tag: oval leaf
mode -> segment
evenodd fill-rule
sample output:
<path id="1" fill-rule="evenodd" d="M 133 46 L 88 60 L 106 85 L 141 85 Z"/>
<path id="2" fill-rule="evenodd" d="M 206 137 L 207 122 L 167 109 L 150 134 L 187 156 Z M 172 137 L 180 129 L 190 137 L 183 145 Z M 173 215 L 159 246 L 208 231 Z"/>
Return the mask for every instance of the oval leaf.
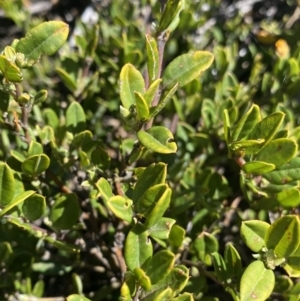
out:
<path id="1" fill-rule="evenodd" d="M 181 55 L 174 59 L 166 68 L 163 75 L 163 79 L 162 83 L 163 89 L 167 90 L 174 86 L 177 82 L 181 87 L 187 84 L 200 75 L 200 73 L 204 71 L 209 68 L 213 61 L 214 57 L 212 53 L 205 51 L 195 51 L 197 52 Z"/>
<path id="2" fill-rule="evenodd" d="M 292 207 L 296 207 L 300 205 L 300 193 L 298 189 L 296 188 L 290 188 L 292 189 L 287 189 L 282 191 L 277 194 L 276 198 L 280 205 L 286 208 Z"/>
<path id="3" fill-rule="evenodd" d="M 66 112 L 66 122 L 67 130 L 72 133 L 75 134 L 85 130 L 86 126 L 86 120 L 85 113 L 81 105 L 77 102 L 72 102 L 69 106 Z"/>
<path id="4" fill-rule="evenodd" d="M 49 157 L 43 154 L 39 155 L 34 155 L 27 158 L 22 164 L 22 171 L 28 175 L 35 177 L 42 173 L 43 172 L 48 168 L 50 164 L 50 160 Z"/>
<path id="5" fill-rule="evenodd" d="M 131 223 L 133 214 L 132 207 L 132 201 L 129 199 L 125 198 L 121 196 L 114 196 L 110 198 L 107 203 L 108 208 L 119 218 L 128 222 L 129 223 Z"/>
<path id="6" fill-rule="evenodd" d="M 28 66 L 30 66 L 37 62 L 42 54 L 53 55 L 64 44 L 67 39 L 69 31 L 69 25 L 61 21 L 48 21 L 50 22 L 45 22 L 33 28 L 27 32 L 26 36 L 19 41 L 16 47 L 16 51 L 24 54 L 27 61 Z"/>
<path id="7" fill-rule="evenodd" d="M 45 197 L 39 194 L 35 194 L 33 195 L 32 195 L 26 199 L 25 200 L 22 207 L 22 211 L 26 218 L 31 221 L 39 219 L 45 213 L 46 207 Z"/>
<path id="8" fill-rule="evenodd" d="M 271 294 L 275 284 L 275 277 L 273 271 L 265 268 L 263 262 L 259 261 L 255 261 L 250 264 L 246 269 L 242 276 L 240 284 L 240 301 L 252 301 L 254 300 L 259 301 L 265 301 Z"/>
<path id="9" fill-rule="evenodd" d="M 149 228 L 148 229 L 149 235 L 154 238 L 162 239 L 168 239 L 173 225 L 175 224 L 176 220 L 169 218 L 165 218 L 163 217 L 156 223 Z"/>
<path id="10" fill-rule="evenodd" d="M 151 128 L 146 131 L 142 130 L 137 133 L 137 136 L 139 141 L 143 146 L 152 151 L 165 154 L 174 153 L 177 151 L 177 146 L 175 142 L 171 141 L 174 140 L 173 134 L 166 128 L 161 126 L 157 126 Z"/>
<path id="11" fill-rule="evenodd" d="M 292 254 L 296 251 L 299 246 L 300 242 L 300 222 L 298 217 L 293 215 L 286 215 L 278 219 L 269 227 L 265 237 L 266 246 L 269 250 L 273 250 L 275 255 L 279 258 L 285 258 Z"/>
<path id="12" fill-rule="evenodd" d="M 0 206 L 4 206 L 10 203 L 13 199 L 15 191 L 15 181 L 13 173 L 9 166 L 6 163 L 0 162 Z"/>
<path id="13" fill-rule="evenodd" d="M 23 79 L 21 70 L 14 64 L 10 61 L 3 55 L 0 55 L 0 71 L 7 81 L 14 82 L 18 83 L 22 81 Z"/>
<path id="14" fill-rule="evenodd" d="M 273 164 L 260 161 L 250 161 L 252 162 L 248 162 L 243 165 L 242 168 L 245 173 L 252 174 L 260 175 L 271 171 L 275 169 L 275 165 Z"/>
<path id="15" fill-rule="evenodd" d="M 142 94 L 138 92 L 134 92 L 135 94 L 136 108 L 137 114 L 139 121 L 145 121 L 149 119 L 149 108 L 147 103 L 145 99 Z"/>

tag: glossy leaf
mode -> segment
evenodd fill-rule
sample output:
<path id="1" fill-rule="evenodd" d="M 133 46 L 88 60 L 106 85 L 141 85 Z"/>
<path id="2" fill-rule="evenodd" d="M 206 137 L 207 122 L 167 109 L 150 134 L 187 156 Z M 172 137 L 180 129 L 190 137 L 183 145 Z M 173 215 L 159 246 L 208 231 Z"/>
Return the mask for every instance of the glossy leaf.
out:
<path id="1" fill-rule="evenodd" d="M 300 193 L 298 189 L 299 188 L 292 188 L 284 190 L 283 190 L 278 193 L 276 197 L 276 199 L 279 203 L 282 206 L 286 208 L 292 207 L 296 207 L 300 205 Z"/>
<path id="2" fill-rule="evenodd" d="M 17 83 L 22 82 L 23 78 L 21 70 L 13 63 L 7 59 L 4 55 L 0 55 L 0 71 L 6 80 L 10 82 Z"/>
<path id="3" fill-rule="evenodd" d="M 265 268 L 263 262 L 259 261 L 254 261 L 248 266 L 242 276 L 240 284 L 240 300 L 243 301 L 254 301 L 252 300 L 262 301 L 266 300 L 270 295 L 274 287 L 275 283 L 275 277 L 273 271 Z"/>
<path id="4" fill-rule="evenodd" d="M 297 146 L 295 142 L 291 139 L 285 138 L 279 138 L 281 139 L 276 139 L 269 142 L 258 154 L 256 158 L 256 160 L 260 161 L 264 161 L 264 162 L 273 164 L 277 167 L 278 167 L 286 163 L 292 159 L 295 155 L 297 150 Z"/>
<path id="5" fill-rule="evenodd" d="M 29 157 L 34 155 L 38 155 L 43 154 L 43 148 L 42 144 L 39 143 L 35 141 L 31 141 L 31 142 L 28 149 L 27 153 Z"/>
<path id="6" fill-rule="evenodd" d="M 222 256 L 217 252 L 214 252 L 211 254 L 214 267 L 215 272 L 218 279 L 222 282 L 226 282 L 226 281 L 229 276 L 228 274 L 227 276 L 227 269 L 226 264 Z"/>
<path id="7" fill-rule="evenodd" d="M 166 174 L 167 170 L 166 168 L 166 164 L 162 163 L 154 163 L 150 165 L 142 172 L 142 173 L 138 179 L 134 189 L 133 191 L 132 198 L 134 202 L 134 205 L 140 199 L 149 188 L 155 186 L 155 185 L 164 183 L 166 179 Z"/>
<path id="8" fill-rule="evenodd" d="M 285 258 L 294 253 L 298 249 L 300 242 L 300 222 L 297 216 L 290 215 L 286 215 L 279 218 L 268 228 L 265 238 L 266 246 L 270 251 L 270 249 L 274 250 L 274 254 L 279 258 Z"/>
<path id="9" fill-rule="evenodd" d="M 256 124 L 261 121 L 260 113 L 260 109 L 257 105 L 253 104 L 246 114 L 242 116 L 242 117 L 236 125 L 232 133 L 232 141 L 240 140 L 241 139 L 246 137 L 253 129 Z"/>
<path id="10" fill-rule="evenodd" d="M 150 107 L 151 104 L 157 92 L 159 86 L 162 80 L 163 79 L 157 79 L 152 83 L 144 94 L 145 95 L 143 95 L 149 107 Z"/>
<path id="11" fill-rule="evenodd" d="M 159 198 L 154 205 L 149 208 L 146 213 L 146 219 L 145 224 L 144 224 L 147 229 L 159 221 L 166 211 L 170 204 L 172 191 L 170 188 L 167 188 Z"/>
<path id="12" fill-rule="evenodd" d="M 193 295 L 189 293 L 185 292 L 186 293 L 181 294 L 177 297 L 172 299 L 172 301 L 194 301 Z"/>
<path id="13" fill-rule="evenodd" d="M 133 214 L 132 207 L 132 202 L 131 200 L 121 196 L 113 196 L 108 199 L 107 204 L 108 208 L 119 218 L 130 223 L 131 223 Z"/>
<path id="14" fill-rule="evenodd" d="M 246 139 L 249 140 L 260 140 L 264 139 L 264 144 L 260 145 L 256 145 L 250 148 L 247 148 L 247 153 L 250 154 L 254 154 L 261 150 L 263 146 L 267 145 L 276 133 L 282 123 L 282 122 L 284 118 L 284 113 L 280 112 L 275 112 L 261 120 L 260 122 L 256 124 Z"/>
<path id="15" fill-rule="evenodd" d="M 161 219 L 149 228 L 148 229 L 149 235 L 154 238 L 161 239 L 168 239 L 172 227 L 175 223 L 176 222 L 174 219 L 162 217 Z"/>
<path id="16" fill-rule="evenodd" d="M 66 112 L 66 122 L 67 130 L 72 133 L 75 134 L 85 130 L 86 126 L 86 118 L 85 113 L 81 105 L 77 102 L 72 102 L 69 106 Z"/>
<path id="17" fill-rule="evenodd" d="M 124 255 L 127 266 L 132 272 L 136 268 L 142 267 L 146 260 L 151 257 L 153 253 L 153 249 L 151 241 L 148 238 L 148 232 L 142 224 L 136 223 L 132 228 L 128 234 L 125 243 L 125 251 Z"/>
<path id="18" fill-rule="evenodd" d="M 166 128 L 161 126 L 156 126 L 146 130 L 148 131 L 140 130 L 137 134 L 137 136 L 140 143 L 146 148 L 155 152 L 166 154 L 175 153 L 177 150 L 177 146 L 175 142 L 173 142 L 174 138 L 172 133 Z"/>
<path id="19" fill-rule="evenodd" d="M 32 195 L 26 199 L 25 199 L 22 207 L 22 211 L 26 218 L 31 221 L 39 219 L 40 217 L 44 215 L 46 208 L 46 204 L 45 197 L 39 194 L 34 194 Z"/>
<path id="20" fill-rule="evenodd" d="M 30 191 L 26 191 L 18 195 L 7 205 L 6 205 L 2 211 L 0 211 L 0 217 L 3 216 L 9 211 L 16 206 L 18 206 L 20 204 L 29 197 L 34 194 L 35 194 L 35 191 L 29 190 Z"/>
<path id="21" fill-rule="evenodd" d="M 50 219 L 53 224 L 53 226 L 57 228 L 62 230 L 65 229 L 71 229 L 72 227 L 77 221 L 81 213 L 77 197 L 74 193 L 71 193 L 67 194 L 63 194 L 56 200 L 54 204 L 51 208 L 50 215 Z"/>
<path id="22" fill-rule="evenodd" d="M 66 23 L 59 21 L 49 21 L 36 26 L 27 32 L 26 36 L 19 41 L 16 47 L 16 51 L 24 54 L 28 64 L 30 66 L 37 62 L 42 54 L 51 55 L 58 51 L 59 47 L 60 49 L 67 39 L 69 31 L 69 27 Z"/>
<path id="23" fill-rule="evenodd" d="M 133 105 L 135 105 L 135 94 L 134 92 L 144 93 L 145 85 L 144 80 L 140 72 L 131 64 L 127 64 L 123 66 L 123 67 L 120 74 L 120 96 L 122 104 L 124 108 L 129 109 Z"/>
<path id="24" fill-rule="evenodd" d="M 69 301 L 91 301 L 91 300 L 81 295 L 73 294 L 71 295 L 69 295 L 66 300 Z"/>
<path id="25" fill-rule="evenodd" d="M 200 73 L 204 71 L 210 67 L 214 59 L 214 57 L 212 53 L 205 51 L 195 51 L 197 52 L 181 55 L 174 59 L 166 68 L 163 74 L 163 79 L 162 83 L 163 89 L 167 90 L 174 86 L 175 84 L 179 83 L 179 86 L 182 87 L 187 84 L 200 75 Z"/>
<path id="26" fill-rule="evenodd" d="M 245 243 L 253 252 L 257 252 L 261 251 L 264 246 L 265 248 L 265 243 L 264 239 L 268 229 L 269 229 L 270 225 L 267 223 L 262 221 L 256 220 L 248 220 L 250 221 L 246 221 L 242 222 L 241 229 L 241 234 L 242 238 Z"/>
<path id="27" fill-rule="evenodd" d="M 141 121 L 145 121 L 149 119 L 149 108 L 147 103 L 145 99 L 142 94 L 138 92 L 134 92 L 135 96 L 136 108 L 138 119 Z"/>
<path id="28" fill-rule="evenodd" d="M 300 180 L 300 157 L 296 157 L 292 159 L 287 163 L 281 166 L 275 170 L 268 173 L 264 175 L 264 179 L 265 178 L 271 182 L 271 183 L 279 185 L 281 184 L 285 184 L 298 180 Z"/>
<path id="29" fill-rule="evenodd" d="M 158 77 L 159 65 L 159 56 L 158 49 L 156 41 L 156 39 L 147 34 L 145 37 L 146 37 L 146 45 L 147 61 L 148 77 L 149 75 L 150 84 L 154 82 L 157 78 Z"/>
<path id="30" fill-rule="evenodd" d="M 242 263 L 241 258 L 238 252 L 231 243 L 230 243 L 225 246 L 224 259 L 226 266 L 227 271 L 230 276 L 231 274 L 231 277 L 239 277 L 242 271 Z"/>
<path id="31" fill-rule="evenodd" d="M 45 171 L 46 170 L 47 170 L 50 164 L 50 160 L 49 157 L 44 154 L 39 154 L 41 155 L 34 155 L 29 157 L 25 160 L 23 161 L 22 166 L 22 171 L 26 174 L 30 176 L 35 177 L 39 175 Z"/>
<path id="32" fill-rule="evenodd" d="M 15 181 L 13 173 L 9 166 L 6 163 L 0 162 L 0 205 L 1 207 L 6 205 L 10 203 L 13 199 L 15 191 Z"/>
<path id="33" fill-rule="evenodd" d="M 245 173 L 259 175 L 267 173 L 275 169 L 276 166 L 275 165 L 271 163 L 267 163 L 263 161 L 252 161 L 245 163 L 242 167 L 242 169 Z"/>
<path id="34" fill-rule="evenodd" d="M 175 248 L 179 248 L 182 244 L 185 237 L 186 231 L 181 226 L 174 224 L 171 229 L 171 231 L 169 237 L 169 242 L 171 246 Z"/>
<path id="35" fill-rule="evenodd" d="M 141 287 L 147 291 L 150 290 L 151 286 L 151 282 L 150 278 L 143 269 L 142 269 L 138 267 L 136 268 L 135 268 L 133 272 L 135 276 L 136 280 Z"/>

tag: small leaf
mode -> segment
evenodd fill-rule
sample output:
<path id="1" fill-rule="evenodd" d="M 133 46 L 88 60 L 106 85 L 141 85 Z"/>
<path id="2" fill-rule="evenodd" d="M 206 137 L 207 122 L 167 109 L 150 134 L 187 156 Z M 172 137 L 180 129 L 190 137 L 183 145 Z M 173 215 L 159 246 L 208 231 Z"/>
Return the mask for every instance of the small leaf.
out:
<path id="1" fill-rule="evenodd" d="M 171 229 L 171 231 L 169 237 L 169 242 L 172 247 L 177 248 L 181 247 L 182 244 L 184 240 L 186 232 L 181 226 L 174 224 Z"/>
<path id="2" fill-rule="evenodd" d="M 214 267 L 215 272 L 218 279 L 222 282 L 226 282 L 227 278 L 231 275 L 227 275 L 227 268 L 224 260 L 222 256 L 217 252 L 214 252 L 211 254 Z"/>
<path id="3" fill-rule="evenodd" d="M 154 301 L 166 301 L 171 300 L 171 298 L 173 294 L 172 289 L 170 288 L 166 288 L 166 289 L 159 293 L 153 300 Z"/>
<path id="4" fill-rule="evenodd" d="M 95 185 L 98 190 L 99 190 L 100 194 L 100 195 L 106 202 L 112 197 L 113 197 L 112 189 L 108 181 L 104 178 L 100 178 Z"/>
<path id="5" fill-rule="evenodd" d="M 279 138 L 281 139 L 276 139 L 269 142 L 258 154 L 256 158 L 256 160 L 262 161 L 273 164 L 277 167 L 278 167 L 286 163 L 292 159 L 295 155 L 297 150 L 297 146 L 295 142 L 291 139 L 285 138 Z"/>
<path id="6" fill-rule="evenodd" d="M 232 276 L 230 277 L 234 277 L 238 278 L 240 275 L 242 271 L 242 263 L 241 258 L 238 252 L 231 243 L 230 243 L 225 246 L 224 258 L 228 274 Z"/>
<path id="7" fill-rule="evenodd" d="M 170 25 L 175 17 L 177 13 L 178 8 L 180 1 L 181 0 L 168 0 L 167 2 L 164 10 L 161 17 L 159 26 L 158 31 L 161 32 L 165 31 Z"/>
<path id="8" fill-rule="evenodd" d="M 135 268 L 133 272 L 135 276 L 136 280 L 141 287 L 147 291 L 150 290 L 151 286 L 151 281 L 150 279 L 144 270 L 138 267 L 136 268 Z"/>
<path id="9" fill-rule="evenodd" d="M 44 154 L 40 154 L 42 155 L 34 155 L 27 158 L 22 164 L 22 171 L 26 174 L 30 176 L 35 177 L 39 175 L 44 172 L 48 168 L 50 164 L 50 160 L 49 157 Z"/>
<path id="10" fill-rule="evenodd" d="M 250 221 L 246 221 L 242 222 L 241 229 L 241 234 L 242 238 L 245 243 L 253 252 L 257 252 L 261 251 L 264 246 L 265 248 L 265 243 L 264 239 L 268 229 L 269 229 L 270 225 L 267 223 L 262 221 L 256 220 L 248 220 Z"/>
<path id="11" fill-rule="evenodd" d="M 45 282 L 42 280 L 38 280 L 35 284 L 32 290 L 32 295 L 36 297 L 41 298 L 44 294 Z"/>
<path id="12" fill-rule="evenodd" d="M 172 299 L 172 301 L 194 301 L 193 295 L 190 293 L 184 292 L 186 293 L 181 294 L 177 297 Z"/>
<path id="13" fill-rule="evenodd" d="M 293 269 L 293 270 L 300 271 L 300 245 L 299 245 L 296 251 L 291 255 L 286 258 L 286 263 L 289 267 Z M 286 267 L 284 266 L 283 266 L 284 268 Z"/>
<path id="14" fill-rule="evenodd" d="M 151 257 L 153 253 L 153 249 L 151 241 L 148 238 L 148 232 L 142 224 L 136 223 L 132 228 L 128 234 L 126 239 L 125 246 L 125 253 L 124 255 L 127 266 L 132 272 L 136 268 L 142 267 L 146 260 Z"/>
<path id="15" fill-rule="evenodd" d="M 278 218 L 268 229 L 265 238 L 266 246 L 270 251 L 270 249 L 274 250 L 274 254 L 279 258 L 285 258 L 291 255 L 298 249 L 300 242 L 300 222 L 298 217 L 293 215 L 288 215 Z"/>
<path id="16" fill-rule="evenodd" d="M 163 75 L 163 82 L 162 80 L 163 89 L 167 90 L 174 86 L 177 83 L 179 83 L 179 86 L 182 87 L 187 84 L 200 75 L 200 73 L 204 71 L 209 68 L 213 61 L 214 57 L 212 53 L 205 51 L 195 51 L 197 52 L 181 55 L 174 59 L 166 68 Z"/>
<path id="17" fill-rule="evenodd" d="M 43 154 L 43 148 L 42 144 L 39 143 L 35 141 L 31 141 L 31 142 L 28 149 L 27 153 L 29 157 L 35 155 L 39 155 Z"/>
<path id="18" fill-rule="evenodd" d="M 62 230 L 67 229 L 71 229 L 72 227 L 77 221 L 81 213 L 77 197 L 74 193 L 70 193 L 68 194 L 62 194 L 55 202 L 51 209 L 50 214 L 50 219 L 53 224 L 53 226 L 57 228 Z"/>
<path id="19" fill-rule="evenodd" d="M 50 22 L 45 22 L 33 28 L 27 32 L 26 36 L 19 41 L 16 47 L 16 51 L 24 54 L 27 61 L 28 66 L 30 66 L 37 62 L 42 54 L 51 55 L 55 53 L 64 44 L 67 39 L 69 31 L 69 27 L 66 23 L 59 21 L 48 21 Z"/>
<path id="20" fill-rule="evenodd" d="M 133 105 L 135 105 L 135 96 L 134 92 L 144 93 L 145 85 L 143 77 L 139 71 L 131 64 L 127 64 L 123 66 L 123 67 L 120 74 L 120 96 L 122 104 L 124 108 L 129 109 Z"/>
<path id="21" fill-rule="evenodd" d="M 260 109 L 257 105 L 253 104 L 246 114 L 242 116 L 242 117 L 236 125 L 233 131 L 232 136 L 232 141 L 241 140 L 241 139 L 246 137 L 253 129 L 256 124 L 261 121 L 260 113 Z"/>
<path id="22" fill-rule="evenodd" d="M 78 85 L 75 80 L 74 77 L 65 70 L 61 68 L 57 67 L 59 68 L 56 68 L 56 71 L 62 80 L 62 81 L 67 88 L 72 92 L 76 91 Z"/>
<path id="23" fill-rule="evenodd" d="M 157 46 L 156 39 L 147 34 L 145 37 L 146 37 L 146 44 L 147 62 L 147 66 L 149 78 L 151 84 L 156 80 L 158 76 L 159 66 L 159 55 Z"/>
<path id="24" fill-rule="evenodd" d="M 267 173 L 275 169 L 275 165 L 273 164 L 260 161 L 252 161 L 245 163 L 242 167 L 243 171 L 248 174 L 252 174 L 259 175 Z"/>
<path id="25" fill-rule="evenodd" d="M 39 194 L 34 194 L 25 199 L 22 207 L 22 211 L 25 216 L 28 220 L 33 221 L 38 219 L 42 216 L 44 215 L 46 208 L 46 204 L 45 197 Z"/>
<path id="26" fill-rule="evenodd" d="M 140 143 L 146 148 L 155 152 L 161 153 L 165 154 L 174 153 L 177 151 L 177 146 L 175 142 L 171 142 L 174 140 L 173 134 L 166 128 L 162 126 L 157 126 L 149 129 L 147 131 L 141 130 L 137 133 L 137 136 Z"/>
<path id="27" fill-rule="evenodd" d="M 76 134 L 85 130 L 86 126 L 86 118 L 85 113 L 81 105 L 77 102 L 72 102 L 69 106 L 66 112 L 66 122 L 67 130 L 72 133 Z"/>
<path id="28" fill-rule="evenodd" d="M 14 64 L 10 61 L 3 55 L 0 55 L 0 71 L 6 80 L 11 82 L 16 83 L 22 82 L 23 78 L 21 70 Z"/>
<path id="29" fill-rule="evenodd" d="M 174 219 L 162 217 L 160 220 L 149 228 L 148 229 L 149 235 L 154 238 L 161 239 L 168 239 L 172 227 L 175 223 L 176 222 Z"/>
<path id="30" fill-rule="evenodd" d="M 1 207 L 6 205 L 10 203 L 13 199 L 15 191 L 15 181 L 13 173 L 9 166 L 6 163 L 0 162 L 0 205 Z"/>
<path id="31" fill-rule="evenodd" d="M 71 296 L 70 294 L 67 298 L 67 301 L 91 301 L 91 300 L 81 295 L 73 294 Z"/>
<path id="32" fill-rule="evenodd" d="M 137 114 L 139 121 L 147 121 L 149 118 L 149 108 L 147 103 L 145 99 L 142 94 L 138 92 L 134 92 L 135 96 L 136 108 Z"/>
<path id="33" fill-rule="evenodd" d="M 292 188 L 284 190 L 283 190 L 278 193 L 276 197 L 276 199 L 279 203 L 282 206 L 286 208 L 292 207 L 296 207 L 300 205 L 300 193 L 298 189 L 299 188 Z"/>
<path id="34" fill-rule="evenodd" d="M 273 271 L 265 268 L 263 262 L 259 261 L 254 261 L 248 266 L 242 276 L 240 284 L 240 301 L 254 301 L 252 300 L 260 301 L 265 301 L 269 297 L 273 290 L 275 283 L 275 277 Z"/>
<path id="35" fill-rule="evenodd" d="M 107 203 L 108 208 L 119 218 L 130 223 L 131 223 L 133 214 L 132 207 L 132 202 L 131 200 L 124 197 L 117 195 L 119 196 L 116 196 L 110 197 Z"/>
<path id="36" fill-rule="evenodd" d="M 144 94 L 145 95 L 143 95 L 149 107 L 150 107 L 151 104 L 157 92 L 157 90 L 162 80 L 163 79 L 157 79 L 152 83 Z"/>
<path id="37" fill-rule="evenodd" d="M 227 109 L 224 109 L 223 114 L 224 133 L 224 137 L 227 144 L 229 144 L 229 143 L 231 139 L 230 122 L 229 114 Z"/>

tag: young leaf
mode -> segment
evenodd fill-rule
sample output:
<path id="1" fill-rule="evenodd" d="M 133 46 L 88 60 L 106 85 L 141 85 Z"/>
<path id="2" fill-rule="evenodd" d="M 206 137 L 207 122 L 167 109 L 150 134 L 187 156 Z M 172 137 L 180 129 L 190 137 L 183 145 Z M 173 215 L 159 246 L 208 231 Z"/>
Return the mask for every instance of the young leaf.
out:
<path id="1" fill-rule="evenodd" d="M 16 51 L 24 54 L 27 61 L 28 66 L 32 66 L 33 64 L 37 62 L 42 54 L 51 55 L 55 53 L 64 44 L 67 39 L 69 31 L 69 27 L 66 23 L 59 21 L 49 21 L 36 26 L 27 32 L 26 36 L 19 41 L 16 47 Z"/>
<path id="2" fill-rule="evenodd" d="M 34 155 L 29 157 L 25 160 L 23 161 L 22 166 L 22 171 L 26 174 L 30 176 L 35 177 L 39 175 L 45 171 L 46 170 L 47 170 L 50 164 L 50 160 L 49 157 L 44 154 L 39 154 L 41 155 Z"/>
<path id="3" fill-rule="evenodd" d="M 117 195 L 119 196 L 114 196 L 110 197 L 107 203 L 108 208 L 119 218 L 128 222 L 129 223 L 131 223 L 133 214 L 132 207 L 132 202 L 131 200 L 124 197 Z"/>
<path id="4" fill-rule="evenodd" d="M 28 220 L 33 221 L 38 219 L 42 216 L 44 215 L 46 208 L 46 204 L 45 197 L 39 194 L 34 194 L 25 199 L 22 207 L 22 211 L 25 216 Z"/>
<path id="5" fill-rule="evenodd" d="M 143 95 L 148 105 L 149 108 L 153 100 L 159 86 L 162 80 L 163 79 L 157 79 L 152 83 L 144 94 L 145 95 Z"/>
<path id="6" fill-rule="evenodd" d="M 128 234 L 126 239 L 125 246 L 125 251 L 124 255 L 126 263 L 128 267 L 133 272 L 135 268 L 142 267 L 146 260 L 151 257 L 153 253 L 153 249 L 151 241 L 148 238 L 148 232 L 142 224 L 136 223 L 132 228 Z"/>
<path id="7" fill-rule="evenodd" d="M 298 217 L 293 215 L 288 215 L 278 218 L 268 229 L 265 238 L 266 247 L 270 250 L 270 249 L 274 250 L 274 254 L 279 258 L 285 258 L 291 255 L 298 249 L 300 242 L 300 222 Z"/>
<path id="8" fill-rule="evenodd" d="M 241 229 L 240 228 L 242 238 L 245 243 L 253 252 L 257 252 L 261 251 L 264 246 L 265 248 L 265 241 L 264 239 L 268 229 L 269 229 L 270 225 L 267 223 L 262 221 L 256 220 L 248 220 L 250 221 L 246 221 L 242 222 Z"/>
<path id="9" fill-rule="evenodd" d="M 227 144 L 229 144 L 231 140 L 230 124 L 230 120 L 229 116 L 228 111 L 227 109 L 224 109 L 223 114 L 224 131 L 224 137 Z"/>
<path id="10" fill-rule="evenodd" d="M 21 70 L 14 64 L 10 61 L 3 55 L 0 55 L 0 71 L 6 80 L 12 82 L 17 83 L 22 82 L 23 78 Z"/>
<path id="11" fill-rule="evenodd" d="M 154 38 L 147 34 L 145 37 L 146 37 L 146 45 L 147 61 L 148 77 L 149 75 L 150 84 L 151 84 L 156 80 L 158 76 L 159 64 L 159 55 L 157 45 L 155 38 Z"/>
<path id="12" fill-rule="evenodd" d="M 85 130 L 86 126 L 86 116 L 84 111 L 81 105 L 77 102 L 72 102 L 69 106 L 66 112 L 66 126 L 68 131 L 74 134 L 76 134 L 80 132 Z"/>
<path id="13" fill-rule="evenodd" d="M 166 128 L 162 126 L 158 126 L 148 129 L 147 131 L 141 130 L 137 133 L 137 136 L 140 143 L 146 148 L 155 152 L 166 154 L 175 153 L 177 150 L 177 146 L 175 142 L 171 142 L 174 140 L 173 134 Z"/>
<path id="14" fill-rule="evenodd" d="M 228 278 L 232 275 L 228 275 L 227 272 L 227 268 L 224 260 L 222 256 L 217 252 L 214 252 L 211 254 L 215 272 L 217 277 L 221 282 L 225 282 L 226 283 L 227 278 Z"/>
<path id="15" fill-rule="evenodd" d="M 15 181 L 13 173 L 9 166 L 6 163 L 0 162 L 0 205 L 1 207 L 6 205 L 10 203 L 13 199 L 15 191 Z"/>
<path id="16" fill-rule="evenodd" d="M 138 119 L 143 122 L 148 120 L 149 118 L 149 108 L 147 103 L 145 99 L 142 94 L 138 92 L 134 92 L 135 96 L 136 108 Z"/>
<path id="17" fill-rule="evenodd" d="M 180 87 L 181 87 L 187 84 L 200 75 L 200 73 L 204 71 L 209 68 L 213 61 L 214 57 L 212 53 L 205 51 L 197 51 L 193 53 L 184 54 L 174 59 L 166 68 L 163 74 L 163 79 L 162 83 L 163 89 L 167 90 L 174 86 L 178 82 Z"/>
<path id="18" fill-rule="evenodd" d="M 260 151 L 256 157 L 256 160 L 260 161 L 264 161 L 264 162 L 273 164 L 277 167 L 278 167 L 286 163 L 292 159 L 295 155 L 297 150 L 297 146 L 294 140 L 286 138 L 279 138 L 281 139 L 276 139 L 271 141 Z"/>
<path id="19" fill-rule="evenodd" d="M 179 248 L 182 244 L 185 237 L 186 231 L 181 226 L 174 224 L 171 229 L 171 231 L 169 237 L 169 241 L 170 245 L 174 248 Z"/>
<path id="20" fill-rule="evenodd" d="M 260 110 L 258 106 L 253 104 L 246 114 L 242 116 L 242 117 L 237 124 L 234 129 L 232 133 L 232 141 L 240 140 L 246 137 L 253 129 L 256 124 L 261 121 L 260 112 Z"/>
<path id="21" fill-rule="evenodd" d="M 242 167 L 243 171 L 248 174 L 254 174 L 259 175 L 267 173 L 275 169 L 275 165 L 273 164 L 260 161 L 252 161 L 245 163 Z"/>
<path id="22" fill-rule="evenodd" d="M 67 229 L 71 229 L 72 227 L 77 221 L 81 213 L 81 212 L 77 197 L 74 193 L 70 193 L 68 194 L 64 194 L 59 197 L 55 202 L 51 209 L 50 214 L 50 219 L 53 224 L 53 226 L 59 229 L 63 230 Z"/>
<path id="23" fill-rule="evenodd" d="M 144 270 L 138 267 L 136 268 L 135 268 L 133 272 L 135 276 L 137 282 L 141 287 L 147 291 L 150 290 L 151 286 L 151 281 L 150 279 Z"/>
<path id="24" fill-rule="evenodd" d="M 162 217 L 160 220 L 149 228 L 148 229 L 149 235 L 154 238 L 161 239 L 168 239 L 169 237 L 172 226 L 174 225 L 176 221 L 174 219 Z"/>
<path id="25" fill-rule="evenodd" d="M 42 144 L 39 143 L 35 141 L 31 141 L 31 142 L 28 149 L 27 153 L 29 157 L 35 155 L 39 155 L 43 154 L 43 148 Z"/>
<path id="26" fill-rule="evenodd" d="M 178 13 L 178 9 L 181 7 L 180 2 L 180 0 L 168 0 L 167 2 L 164 10 L 161 17 L 159 26 L 158 31 L 160 33 L 168 29 L 168 28 L 171 24 L 175 18 Z"/>
<path id="27" fill-rule="evenodd" d="M 242 271 L 242 263 L 241 258 L 238 252 L 231 243 L 230 243 L 225 246 L 224 259 L 228 273 L 232 277 L 239 277 Z"/>
<path id="28" fill-rule="evenodd" d="M 286 208 L 290 208 L 299 206 L 300 204 L 300 193 L 298 189 L 299 188 L 289 188 L 291 189 L 286 189 L 281 191 L 277 194 L 276 198 L 280 205 Z"/>
<path id="29" fill-rule="evenodd" d="M 145 85 L 143 77 L 139 71 L 131 64 L 127 64 L 123 66 L 123 67 L 120 74 L 120 96 L 122 104 L 122 106 L 126 109 L 130 109 L 131 106 L 136 104 L 135 98 L 135 94 L 134 92 L 144 93 Z"/>
<path id="30" fill-rule="evenodd" d="M 275 283 L 275 277 L 273 271 L 265 268 L 263 262 L 259 261 L 254 261 L 248 266 L 242 276 L 240 284 L 240 301 L 254 301 L 252 300 L 260 301 L 265 301 L 270 295 L 273 290 Z"/>

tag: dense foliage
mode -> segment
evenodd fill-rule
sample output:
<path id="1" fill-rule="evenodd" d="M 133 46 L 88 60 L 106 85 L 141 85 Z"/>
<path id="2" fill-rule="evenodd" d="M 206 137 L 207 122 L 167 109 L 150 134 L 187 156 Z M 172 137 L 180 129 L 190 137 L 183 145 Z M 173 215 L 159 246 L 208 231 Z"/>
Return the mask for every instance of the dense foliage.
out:
<path id="1" fill-rule="evenodd" d="M 3 12 L 21 28 L 25 29 L 23 37 L 3 46 L 0 58 L 0 108 L 1 112 L 0 153 L 0 299 L 19 300 L 48 297 L 58 300 L 178 300 L 240 300 L 284 300 L 295 301 L 300 299 L 300 222 L 299 218 L 300 192 L 299 124 L 300 46 L 297 39 L 299 6 L 292 1 L 278 1 L 277 5 L 267 2 L 241 8 L 236 2 L 171 0 L 163 1 L 143 1 L 111 0 L 95 5 L 96 17 L 89 22 L 77 19 L 74 30 L 62 21 L 45 21 L 30 16 L 20 1 L 0 1 Z"/>

